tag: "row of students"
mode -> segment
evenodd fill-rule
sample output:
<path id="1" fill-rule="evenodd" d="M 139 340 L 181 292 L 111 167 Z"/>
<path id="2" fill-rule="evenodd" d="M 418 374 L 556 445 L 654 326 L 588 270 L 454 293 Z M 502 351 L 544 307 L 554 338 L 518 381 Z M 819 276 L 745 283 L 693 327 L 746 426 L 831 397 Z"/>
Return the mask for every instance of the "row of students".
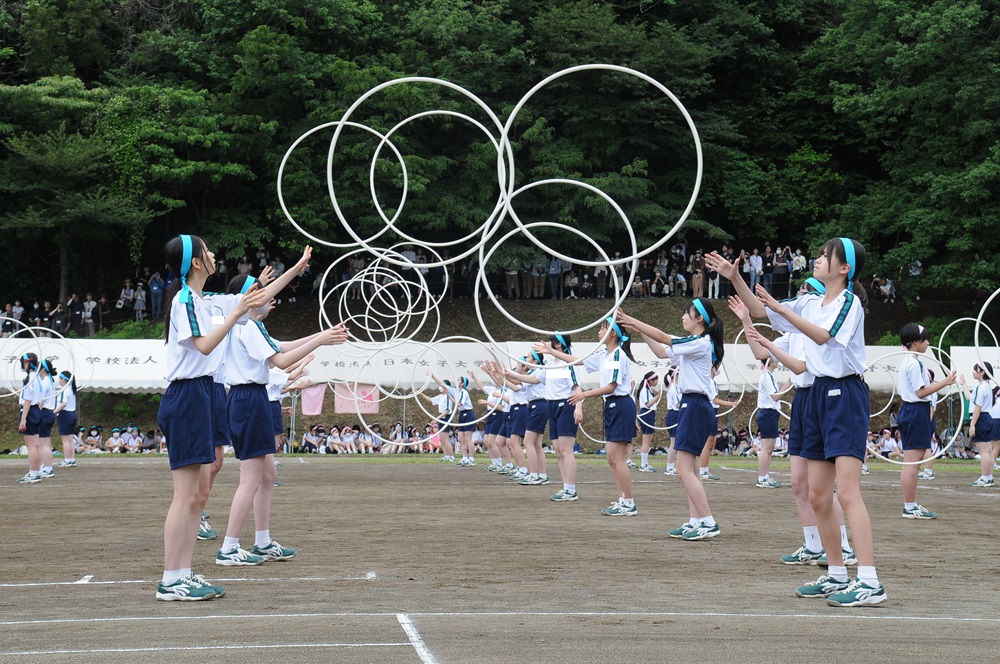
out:
<path id="1" fill-rule="evenodd" d="M 806 293 L 788 301 L 779 302 L 760 286 L 753 293 L 739 276 L 739 259 L 731 263 L 714 253 L 706 257 L 706 264 L 732 283 L 752 318 L 766 318 L 776 331 L 802 338 L 798 357 L 771 346 L 767 350 L 794 372 L 807 370 L 813 377 L 812 385 L 797 404 L 801 417 L 795 438 L 795 456 L 805 459 L 809 499 L 828 564 L 827 573 L 796 590 L 796 596 L 823 599 L 832 606 L 851 606 L 880 604 L 888 597 L 875 568 L 872 526 L 860 489 L 861 468 L 865 458 L 870 404 L 867 388 L 861 378 L 865 368 L 864 341 L 864 307 L 866 295 L 858 280 L 864 266 L 865 249 L 851 238 L 837 238 L 824 243 L 818 254 L 812 276 L 822 284 L 824 293 Z M 857 576 L 852 582 L 847 573 L 834 498 L 834 489 L 851 525 L 859 564 Z M 759 342 L 764 336 L 748 331 L 747 337 Z"/>
<path id="2" fill-rule="evenodd" d="M 241 463 L 241 481 L 231 508 L 225 542 L 215 558 L 220 565 L 256 562 L 239 552 L 238 538 L 251 504 L 255 509 L 257 549 L 268 556 L 286 557 L 285 549 L 269 538 L 268 522 L 277 427 L 268 391 L 272 379 L 268 367 L 291 365 L 321 343 L 340 343 L 347 337 L 342 325 L 314 336 L 292 349 L 278 346 L 251 312 L 264 315 L 272 298 L 306 267 L 312 251 L 307 247 L 300 262 L 279 277 L 262 286 L 243 278 L 243 284 L 231 284 L 229 294 L 203 294 L 204 282 L 216 272 L 214 255 L 200 236 L 182 235 L 168 242 L 165 249 L 167 263 L 179 277 L 168 292 L 166 312 L 166 378 L 169 384 L 159 404 L 158 423 L 169 442 L 168 453 L 174 489 L 164 528 L 164 572 L 155 597 L 167 601 L 195 601 L 222 597 L 226 591 L 193 571 L 194 550 L 208 497 L 222 460 L 221 447 L 231 443 Z M 228 380 L 234 389 L 228 398 L 222 384 Z"/>

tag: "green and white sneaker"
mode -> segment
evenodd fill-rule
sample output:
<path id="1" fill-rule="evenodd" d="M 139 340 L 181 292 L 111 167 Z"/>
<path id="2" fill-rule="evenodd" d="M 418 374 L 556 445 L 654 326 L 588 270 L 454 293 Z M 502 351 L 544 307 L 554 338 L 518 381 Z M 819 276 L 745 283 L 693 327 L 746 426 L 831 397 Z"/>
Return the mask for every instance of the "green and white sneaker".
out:
<path id="1" fill-rule="evenodd" d="M 518 481 L 524 478 L 529 474 L 523 472 L 519 469 L 514 469 L 509 473 L 508 478 L 513 481 Z"/>
<path id="2" fill-rule="evenodd" d="M 543 477 L 540 476 L 539 479 L 538 484 L 541 485 L 549 485 L 551 482 L 550 478 L 547 475 Z"/>
<path id="3" fill-rule="evenodd" d="M 54 471 L 50 469 L 48 470 L 42 469 L 40 472 L 40 477 L 43 479 L 51 478 L 55 476 Z"/>
<path id="4" fill-rule="evenodd" d="M 799 587 L 795 592 L 796 596 L 804 598 L 825 598 L 835 594 L 847 591 L 851 584 L 849 581 L 838 581 L 833 579 L 828 575 L 824 575 L 818 578 L 816 582 Z"/>
<path id="5" fill-rule="evenodd" d="M 207 586 L 211 588 L 215 591 L 215 598 L 220 598 L 224 597 L 226 591 L 223 587 L 214 585 L 207 581 L 203 575 L 197 574 L 192 574 L 190 578 L 195 582 L 202 586 Z"/>
<path id="6" fill-rule="evenodd" d="M 224 553 L 220 548 L 215 561 L 217 565 L 226 566 L 257 566 L 263 564 L 264 558 L 258 555 L 252 554 L 246 551 L 238 547 L 232 551 Z"/>
<path id="7" fill-rule="evenodd" d="M 931 480 L 935 479 L 935 475 L 933 470 L 929 469 L 919 472 L 918 474 L 918 479 Z"/>
<path id="8" fill-rule="evenodd" d="M 64 460 L 57 464 L 57 467 L 76 467 L 76 460 L 75 459 L 71 460 Z"/>
<path id="9" fill-rule="evenodd" d="M 601 513 L 607 516 L 633 516 L 637 515 L 637 508 L 634 504 L 631 506 L 625 506 L 622 502 L 617 502 L 603 509 Z"/>
<path id="10" fill-rule="evenodd" d="M 278 561 L 289 560 L 295 556 L 297 552 L 295 548 L 283 547 L 273 540 L 270 544 L 264 547 L 259 547 L 255 544 L 250 555 L 261 557 L 266 561 Z"/>
<path id="11" fill-rule="evenodd" d="M 935 512 L 929 510 L 918 504 L 914 508 L 909 510 L 904 507 L 902 514 L 903 518 L 914 519 L 930 520 L 938 518 Z"/>
<path id="12" fill-rule="evenodd" d="M 202 517 L 197 537 L 198 540 L 213 540 L 218 538 L 218 533 L 210 527 L 205 517 Z"/>
<path id="13" fill-rule="evenodd" d="M 651 473 L 655 472 L 654 468 L 648 464 L 643 464 L 645 465 L 640 466 L 639 470 L 640 472 Z"/>
<path id="14" fill-rule="evenodd" d="M 981 477 L 976 480 L 968 484 L 973 487 L 994 487 L 994 480 L 992 477 L 986 478 Z"/>
<path id="15" fill-rule="evenodd" d="M 717 523 L 711 526 L 700 524 L 685 531 L 681 534 L 680 539 L 688 541 L 698 541 L 710 539 L 719 535 L 721 531 Z"/>
<path id="16" fill-rule="evenodd" d="M 715 475 L 708 473 L 700 473 L 701 480 L 707 480 L 718 481 L 719 477 Z"/>
<path id="17" fill-rule="evenodd" d="M 881 582 L 876 587 L 869 586 L 856 578 L 845 591 L 835 593 L 827 597 L 827 605 L 847 607 L 882 604 L 887 600 L 887 595 Z"/>
<path id="18" fill-rule="evenodd" d="M 780 560 L 783 564 L 790 565 L 817 565 L 817 561 L 824 556 L 824 551 L 814 552 L 806 548 L 803 544 L 793 553 L 782 556 Z"/>
<path id="19" fill-rule="evenodd" d="M 861 475 L 866 476 L 870 474 L 870 471 L 867 465 L 863 465 L 862 468 Z"/>
<path id="20" fill-rule="evenodd" d="M 850 549 L 842 549 L 842 557 L 845 566 L 854 566 L 858 564 L 857 556 L 854 550 L 849 548 Z M 814 564 L 825 568 L 829 566 L 827 555 L 824 551 Z"/>
<path id="21" fill-rule="evenodd" d="M 500 475 L 508 475 L 516 470 L 512 467 L 510 468 L 505 466 L 501 466 L 499 470 L 495 471 Z"/>
<path id="22" fill-rule="evenodd" d="M 664 472 L 665 477 L 666 476 L 676 476 L 677 472 L 675 468 L 666 468 Z"/>
<path id="23" fill-rule="evenodd" d="M 439 459 L 439 462 L 450 462 L 454 460 L 453 457 L 443 456 Z"/>
<path id="24" fill-rule="evenodd" d="M 578 494 L 575 492 L 569 492 L 565 489 L 563 489 L 551 496 L 551 500 L 557 502 L 569 502 L 578 500 Z"/>
<path id="25" fill-rule="evenodd" d="M 682 538 L 684 533 L 690 530 L 697 528 L 700 524 L 693 524 L 690 522 L 686 522 L 681 526 L 672 530 L 668 531 L 668 536 L 672 538 Z"/>
<path id="26" fill-rule="evenodd" d="M 533 477 L 529 474 L 521 477 L 517 482 L 520 485 L 528 486 L 531 485 L 537 485 L 541 484 L 541 480 L 537 476 Z"/>
<path id="27" fill-rule="evenodd" d="M 188 576 L 186 576 L 173 583 L 166 586 L 160 581 L 156 594 L 156 599 L 166 601 L 197 601 L 214 599 L 217 595 L 213 586 L 203 585 L 198 581 Z"/>
<path id="28" fill-rule="evenodd" d="M 630 459 L 629 458 L 626 462 L 626 466 L 631 469 L 633 469 L 637 468 L 637 465 Z"/>
<path id="29" fill-rule="evenodd" d="M 756 487 L 761 488 L 780 488 L 782 485 L 768 477 L 763 480 L 758 479 L 756 483 Z"/>
<path id="30" fill-rule="evenodd" d="M 496 473 L 500 472 L 503 468 L 503 466 L 498 465 L 492 462 L 486 469 L 487 472 L 491 472 Z"/>
<path id="31" fill-rule="evenodd" d="M 16 483 L 22 484 L 33 483 L 41 483 L 41 476 L 33 476 L 29 473 L 16 480 Z"/>

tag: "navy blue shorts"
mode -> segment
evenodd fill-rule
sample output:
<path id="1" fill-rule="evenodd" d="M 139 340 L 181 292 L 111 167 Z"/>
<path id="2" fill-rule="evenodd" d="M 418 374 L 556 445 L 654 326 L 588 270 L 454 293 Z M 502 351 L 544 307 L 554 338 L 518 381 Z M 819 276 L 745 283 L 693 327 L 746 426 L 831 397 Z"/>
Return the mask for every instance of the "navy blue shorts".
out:
<path id="1" fill-rule="evenodd" d="M 718 433 L 716 411 L 707 395 L 699 393 L 685 393 L 682 398 L 676 433 L 675 450 L 682 451 L 699 456 L 704 449 L 708 438 Z"/>
<path id="2" fill-rule="evenodd" d="M 767 408 L 758 410 L 757 416 L 758 434 L 761 439 L 776 439 L 778 435 L 779 411 L 772 408 Z"/>
<path id="3" fill-rule="evenodd" d="M 510 435 L 510 411 L 500 413 L 501 422 L 498 428 L 496 436 L 506 438 Z"/>
<path id="4" fill-rule="evenodd" d="M 638 413 L 638 419 L 642 434 L 646 435 L 655 433 L 655 410 L 651 409 L 644 409 Z"/>
<path id="5" fill-rule="evenodd" d="M 678 424 L 680 411 L 668 409 L 665 419 L 665 424 L 668 429 L 668 433 L 670 437 L 675 437 L 677 424 Z"/>
<path id="6" fill-rule="evenodd" d="M 473 409 L 459 410 L 458 423 L 455 429 L 459 432 L 474 431 L 477 425 L 473 422 L 477 419 Z"/>
<path id="7" fill-rule="evenodd" d="M 809 392 L 811 387 L 797 388 L 790 407 L 792 408 L 788 435 L 788 455 L 793 456 L 801 456 L 802 442 L 807 420 L 812 420 L 809 416 Z"/>
<path id="8" fill-rule="evenodd" d="M 449 434 L 451 429 L 450 421 L 451 419 L 451 411 L 447 412 L 438 414 L 438 422 L 439 426 L 438 430 L 439 434 Z"/>
<path id="9" fill-rule="evenodd" d="M 232 437 L 229 426 L 229 421 L 227 411 L 228 407 L 228 403 L 225 386 L 220 383 L 214 382 L 213 395 L 212 399 L 213 417 L 214 445 L 219 446 L 223 446 L 232 445 Z"/>
<path id="10" fill-rule="evenodd" d="M 577 438 L 578 426 L 574 420 L 575 406 L 570 404 L 564 399 L 560 400 L 550 400 L 548 409 L 549 415 L 549 433 L 552 440 L 563 437 Z"/>
<path id="11" fill-rule="evenodd" d="M 211 376 L 171 382 L 161 399 L 156 420 L 166 440 L 171 470 L 195 464 L 209 464 L 215 462 L 215 452 L 213 418 L 213 395 L 215 391 L 215 384 Z"/>
<path id="12" fill-rule="evenodd" d="M 976 433 L 970 442 L 977 443 L 986 443 L 992 441 L 993 418 L 987 412 L 981 411 L 976 424 Z"/>
<path id="13" fill-rule="evenodd" d="M 526 431 L 528 415 L 527 404 L 512 405 L 508 425 L 508 437 L 517 436 L 523 438 Z"/>
<path id="14" fill-rule="evenodd" d="M 70 436 L 76 433 L 77 416 L 75 411 L 62 410 L 57 414 L 58 432 L 60 436 Z"/>
<path id="15" fill-rule="evenodd" d="M 243 460 L 275 453 L 276 449 L 274 435 L 271 431 L 273 426 L 266 385 L 258 384 L 231 385 L 228 400 L 228 428 L 231 432 L 234 454 L 238 459 Z"/>
<path id="16" fill-rule="evenodd" d="M 809 393 L 810 404 L 809 409 L 810 420 L 806 422 L 800 456 L 807 459 L 834 461 L 837 457 L 849 456 L 864 461 L 868 434 L 870 407 L 868 389 L 857 374 L 843 378 L 817 377 Z"/>
<path id="17" fill-rule="evenodd" d="M 51 437 L 52 428 L 56 420 L 56 416 L 53 410 L 42 408 L 40 410 L 40 420 L 38 426 L 38 436 L 43 439 Z"/>
<path id="18" fill-rule="evenodd" d="M 281 411 L 281 405 L 280 401 L 269 401 L 269 405 L 272 423 L 272 430 L 274 435 L 280 435 L 284 433 L 283 419 Z"/>
<path id="19" fill-rule="evenodd" d="M 39 433 L 39 427 L 42 418 L 40 406 L 33 405 L 29 408 L 27 416 L 25 419 L 26 428 L 24 432 L 20 432 L 22 436 L 37 436 Z M 20 412 L 23 413 L 23 407 Z"/>
<path id="20" fill-rule="evenodd" d="M 618 395 L 605 398 L 603 409 L 605 436 L 606 442 L 619 443 L 629 443 L 634 440 L 636 429 L 635 424 L 637 415 L 635 402 L 630 395 Z"/>
<path id="21" fill-rule="evenodd" d="M 537 399 L 529 402 L 526 407 L 527 411 L 526 431 L 528 431 L 540 434 L 544 434 L 546 425 L 549 421 L 550 411 L 550 402 L 543 399 Z M 550 433 L 550 437 L 555 438 L 554 429 Z"/>
<path id="22" fill-rule="evenodd" d="M 484 435 L 496 435 L 500 430 L 506 417 L 502 411 L 492 411 L 487 417 L 485 421 Z"/>
<path id="23" fill-rule="evenodd" d="M 897 421 L 900 431 L 903 450 L 923 450 L 931 448 L 931 438 L 933 430 L 931 426 L 929 402 L 904 402 L 899 410 Z"/>

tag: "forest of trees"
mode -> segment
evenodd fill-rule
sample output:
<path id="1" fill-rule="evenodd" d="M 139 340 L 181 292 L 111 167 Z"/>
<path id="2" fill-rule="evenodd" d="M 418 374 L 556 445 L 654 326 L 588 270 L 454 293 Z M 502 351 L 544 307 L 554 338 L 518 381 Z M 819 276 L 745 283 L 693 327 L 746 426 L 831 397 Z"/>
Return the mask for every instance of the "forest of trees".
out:
<path id="1" fill-rule="evenodd" d="M 483 99 L 503 119 L 534 84 L 562 67 L 602 62 L 636 68 L 664 84 L 687 106 L 699 128 L 706 170 L 698 204 L 681 234 L 696 244 L 785 242 L 816 246 L 832 235 L 849 234 L 869 247 L 869 275 L 923 261 L 925 285 L 992 291 L 1000 253 L 1000 0 L 784 0 L 780 2 L 713 0 L 6 0 L 0 3 L 0 226 L 6 251 L 0 266 L 0 292 L 53 292 L 68 280 L 116 282 L 140 260 L 156 262 L 165 240 L 181 231 L 205 235 L 214 248 L 237 253 L 261 244 L 301 246 L 303 239 L 281 214 L 276 191 L 278 165 L 293 140 L 316 125 L 338 119 L 359 96 L 378 83 L 406 76 L 439 77 L 463 86 Z M 622 205 L 646 246 L 672 226 L 690 197 L 695 165 L 692 138 L 675 106 L 646 83 L 616 73 L 585 73 L 562 79 L 536 94 L 519 114 L 512 132 L 518 184 L 555 176 L 578 179 L 601 188 Z M 440 114 L 413 120 L 392 137 L 406 160 L 409 192 L 397 227 L 430 241 L 467 234 L 481 225 L 497 201 L 496 153 L 479 128 Z M 395 157 L 384 149 L 372 169 L 377 138 L 358 129 L 345 130 L 333 163 L 338 201 L 359 231 L 371 234 L 384 226 L 370 198 L 370 169 L 381 206 L 391 215 L 400 201 L 402 174 Z M 337 242 L 351 241 L 332 212 L 325 182 L 330 131 L 307 139 L 288 161 L 283 192 L 299 223 L 316 235 Z M 550 185 L 516 199 L 522 221 L 553 220 L 572 223 L 607 248 L 628 251 L 622 224 L 610 206 L 579 188 Z M 384 132 L 412 114 L 436 108 L 464 112 L 490 126 L 482 111 L 453 91 L 412 83 L 375 95 L 350 118 Z M 588 244 L 573 235 L 539 232 L 554 248 L 589 256 Z M 498 256 L 531 251 L 530 244 L 511 241 Z"/>

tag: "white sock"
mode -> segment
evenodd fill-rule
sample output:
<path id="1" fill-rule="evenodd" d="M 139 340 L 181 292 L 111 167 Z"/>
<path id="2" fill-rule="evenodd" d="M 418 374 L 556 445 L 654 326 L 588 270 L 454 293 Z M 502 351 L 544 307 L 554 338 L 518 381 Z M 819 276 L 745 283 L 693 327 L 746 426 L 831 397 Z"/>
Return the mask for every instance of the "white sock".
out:
<path id="1" fill-rule="evenodd" d="M 528 476 L 529 479 L 534 480 L 538 479 L 539 477 L 540 476 L 536 473 L 530 473 Z"/>
<path id="2" fill-rule="evenodd" d="M 875 566 L 858 566 L 858 579 L 862 582 L 869 586 L 877 586 L 879 583 Z"/>
<path id="3" fill-rule="evenodd" d="M 162 585 L 166 586 L 177 582 L 182 576 L 181 570 L 164 570 L 162 578 Z"/>
<path id="4" fill-rule="evenodd" d="M 538 478 L 543 480 L 548 479 L 548 477 L 547 473 L 542 473 L 538 475 Z"/>
<path id="5" fill-rule="evenodd" d="M 35 471 L 29 470 L 29 473 L 28 473 L 30 477 L 39 477 L 41 473 L 41 471 Z"/>
<path id="6" fill-rule="evenodd" d="M 828 575 L 833 579 L 839 582 L 845 582 L 849 579 L 846 566 L 829 566 L 828 571 Z"/>
<path id="7" fill-rule="evenodd" d="M 701 525 L 708 527 L 713 527 L 716 525 L 716 521 L 712 515 L 706 516 L 708 517 L 703 517 L 699 520 Z"/>
<path id="8" fill-rule="evenodd" d="M 765 475 L 758 475 L 758 482 L 763 482 L 767 480 L 769 476 Z"/>
<path id="9" fill-rule="evenodd" d="M 513 469 L 514 467 L 513 463 L 507 463 L 505 467 L 508 469 Z"/>
<path id="10" fill-rule="evenodd" d="M 522 473 L 527 473 L 527 467 L 518 467 L 518 471 Z"/>
<path id="11" fill-rule="evenodd" d="M 675 468 L 675 464 L 673 463 L 668 463 L 667 466 L 667 470 L 674 470 Z"/>
<path id="12" fill-rule="evenodd" d="M 704 467 L 700 468 L 700 474 L 704 476 L 704 475 L 708 475 L 709 470 L 708 467 Z"/>
<path id="13" fill-rule="evenodd" d="M 270 535 L 269 530 L 256 531 L 255 532 L 255 545 L 258 547 L 263 548 L 270 544 L 272 540 Z"/>
<path id="14" fill-rule="evenodd" d="M 909 510 L 913 510 L 917 506 L 917 502 L 904 502 L 904 509 Z"/>
<path id="15" fill-rule="evenodd" d="M 183 568 L 179 571 L 182 577 L 187 576 L 192 576 L 193 574 L 192 570 L 189 566 L 188 568 Z"/>
<path id="16" fill-rule="evenodd" d="M 502 460 L 501 458 L 491 458 L 491 461 L 493 465 L 497 466 L 501 466 L 503 465 Z"/>
<path id="17" fill-rule="evenodd" d="M 222 545 L 221 550 L 224 553 L 229 553 L 235 551 L 239 546 L 239 538 L 226 536 Z"/>
<path id="18" fill-rule="evenodd" d="M 820 552 L 823 548 L 817 526 L 808 526 L 803 528 L 805 539 L 806 548 L 810 551 L 816 553 Z"/>
<path id="19" fill-rule="evenodd" d="M 847 529 L 846 525 L 840 526 L 841 536 L 841 544 L 843 550 L 850 550 L 851 548 L 848 537 Z"/>
<path id="20" fill-rule="evenodd" d="M 45 472 L 52 472 L 54 468 L 50 465 L 48 466 L 43 466 L 42 465 L 41 470 Z"/>
<path id="21" fill-rule="evenodd" d="M 635 503 L 634 504 L 634 499 L 630 498 L 622 498 L 621 500 L 622 504 L 626 507 L 634 507 Z"/>
<path id="22" fill-rule="evenodd" d="M 641 465 L 645 466 L 648 465 L 648 460 L 649 454 L 647 453 L 640 453 L 641 459 Z"/>
<path id="23" fill-rule="evenodd" d="M 564 490 L 569 493 L 576 493 L 576 491 L 575 484 L 564 484 Z"/>

